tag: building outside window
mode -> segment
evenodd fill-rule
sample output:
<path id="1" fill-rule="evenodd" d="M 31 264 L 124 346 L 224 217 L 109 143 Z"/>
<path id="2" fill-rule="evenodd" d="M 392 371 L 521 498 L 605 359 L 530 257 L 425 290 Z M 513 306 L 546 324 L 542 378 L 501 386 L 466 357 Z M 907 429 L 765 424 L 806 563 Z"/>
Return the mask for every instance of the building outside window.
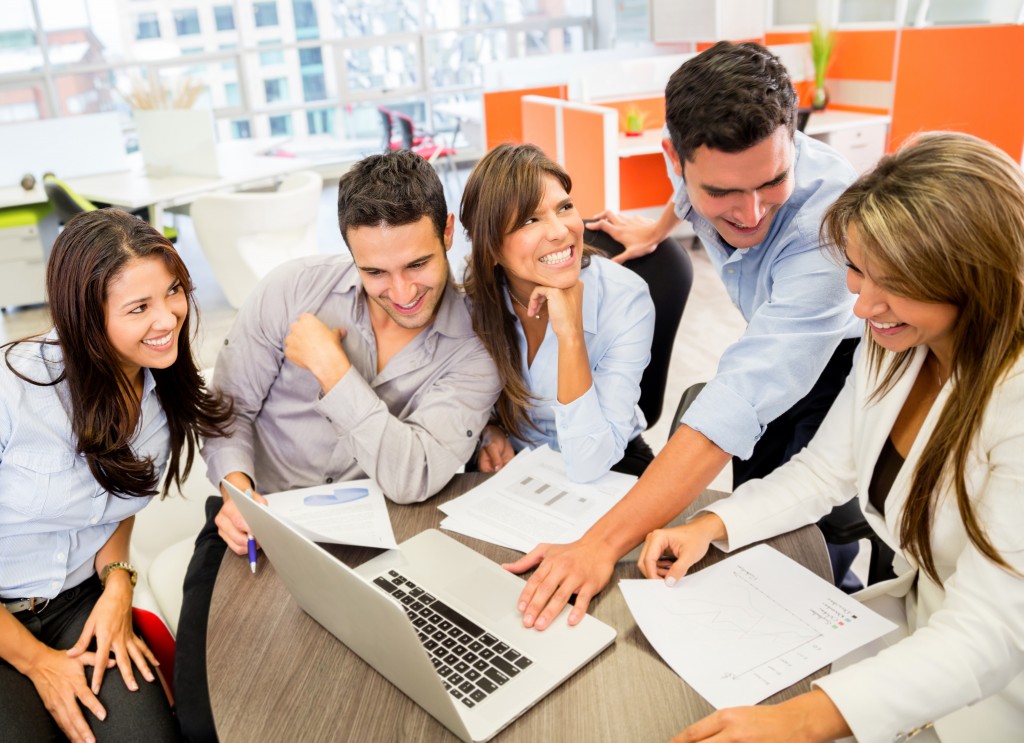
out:
<path id="1" fill-rule="evenodd" d="M 264 87 L 265 99 L 268 104 L 286 100 L 288 96 L 287 78 L 275 78 L 264 80 Z"/>
<path id="2" fill-rule="evenodd" d="M 236 29 L 233 7 L 229 5 L 223 5 L 213 7 L 216 29 L 219 31 L 227 31 Z"/>
<path id="3" fill-rule="evenodd" d="M 200 33 L 200 27 L 197 9 L 192 8 L 190 9 L 178 9 L 173 12 L 174 21 L 177 35 L 182 36 L 194 35 Z"/>
<path id="4" fill-rule="evenodd" d="M 160 37 L 159 22 L 156 13 L 145 13 L 137 16 L 136 23 L 136 39 L 139 40 L 151 39 Z"/>
<path id="5" fill-rule="evenodd" d="M 261 66 L 279 65 L 284 64 L 284 52 L 280 48 L 268 51 L 261 51 L 259 54 L 259 61 Z M 282 44 L 280 39 L 262 40 L 259 43 L 260 46 L 274 46 Z"/>
<path id="6" fill-rule="evenodd" d="M 253 5 L 254 18 L 256 27 L 276 26 L 279 24 L 277 7 L 276 2 L 255 2 Z"/>
<path id="7" fill-rule="evenodd" d="M 307 126 L 309 134 L 332 134 L 334 130 L 333 119 L 334 110 L 326 109 L 324 110 L 312 110 L 306 112 Z"/>
<path id="8" fill-rule="evenodd" d="M 232 82 L 227 82 L 224 86 L 226 105 L 230 107 L 239 106 L 240 104 L 240 96 L 238 83 Z"/>
<path id="9" fill-rule="evenodd" d="M 248 120 L 235 120 L 231 121 L 232 138 L 236 139 L 247 139 L 252 137 L 250 124 Z"/>
<path id="10" fill-rule="evenodd" d="M 322 73 L 302 74 L 303 95 L 305 101 L 313 101 L 324 100 L 327 96 L 325 79 Z"/>
<path id="11" fill-rule="evenodd" d="M 285 115 L 277 115 L 269 117 L 270 134 L 273 136 L 283 136 L 292 134 L 292 116 L 289 114 Z"/>

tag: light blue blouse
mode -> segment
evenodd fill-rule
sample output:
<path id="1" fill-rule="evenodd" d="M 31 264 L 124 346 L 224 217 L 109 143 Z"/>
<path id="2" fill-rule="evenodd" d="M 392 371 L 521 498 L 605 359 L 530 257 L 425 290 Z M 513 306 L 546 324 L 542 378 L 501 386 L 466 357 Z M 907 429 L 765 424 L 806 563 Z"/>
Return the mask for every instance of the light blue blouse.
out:
<path id="1" fill-rule="evenodd" d="M 20 378 L 9 369 L 0 348 L 0 597 L 7 599 L 54 596 L 81 583 L 95 572 L 94 556 L 110 537 L 120 522 L 142 509 L 151 498 L 112 496 L 96 482 L 84 457 L 77 454 L 69 413 L 69 395 L 66 383 L 39 387 Z M 145 369 L 141 419 L 131 444 L 138 457 L 152 457 L 157 473 L 163 473 L 169 453 L 169 432 L 151 373 Z M 62 352 L 58 346 L 29 342 L 13 347 L 7 359 L 26 377 L 43 382 L 57 378 L 63 369 Z M 53 331 L 46 338 L 55 339 Z"/>
<path id="2" fill-rule="evenodd" d="M 589 391 L 565 406 L 557 401 L 558 340 L 550 325 L 530 367 L 526 365 L 527 351 L 525 334 L 517 324 L 524 380 L 537 400 L 528 413 L 541 432 L 529 429 L 523 433 L 529 440 L 513 437 L 512 444 L 517 451 L 525 447 L 547 444 L 563 453 L 569 478 L 578 482 L 590 482 L 605 474 L 622 458 L 628 443 L 646 428 L 646 422 L 638 404 L 641 378 L 650 358 L 655 312 L 646 282 L 632 271 L 602 257 L 592 257 L 591 264 L 580 273 L 583 284 L 583 328 L 593 381 Z M 510 299 L 505 297 L 511 311 Z"/>

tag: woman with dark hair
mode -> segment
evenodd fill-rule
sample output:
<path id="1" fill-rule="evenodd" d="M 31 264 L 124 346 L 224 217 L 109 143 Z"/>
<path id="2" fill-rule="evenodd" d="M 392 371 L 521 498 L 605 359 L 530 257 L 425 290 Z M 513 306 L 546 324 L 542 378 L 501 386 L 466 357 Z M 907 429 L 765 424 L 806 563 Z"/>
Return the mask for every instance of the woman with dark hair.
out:
<path id="1" fill-rule="evenodd" d="M 630 271 L 594 253 L 583 244 L 584 224 L 569 195 L 572 185 L 568 174 L 533 145 L 501 145 L 487 154 L 470 174 L 462 198 L 460 219 L 473 245 L 464 285 L 471 302 L 474 328 L 497 364 L 504 386 L 496 406 L 494 420 L 481 437 L 480 470 L 495 471 L 512 458 L 515 449 L 546 444 L 562 452 L 570 479 L 589 482 L 612 470 L 640 475 L 654 456 L 640 435 L 646 424 L 638 403 L 641 377 L 649 361 L 654 323 L 654 308 L 645 282 Z"/>
<path id="2" fill-rule="evenodd" d="M 858 296 L 854 312 L 866 321 L 866 342 L 846 385 L 809 446 L 765 479 L 748 482 L 682 527 L 650 533 L 638 563 L 645 575 L 676 583 L 713 542 L 729 550 L 816 521 L 835 506 L 857 496 L 869 524 L 895 553 L 894 579 L 873 585 L 857 597 L 903 624 L 902 630 L 833 667 L 812 691 L 776 706 L 723 710 L 682 731 L 677 741 L 719 740 L 822 741 L 853 735 L 858 741 L 931 740 L 995 743 L 1020 739 L 1024 724 L 1024 289 L 1024 176 L 1019 165 L 994 146 L 963 134 L 924 135 L 859 179 L 825 212 L 822 240 L 848 266 L 847 285 Z"/>
<path id="3" fill-rule="evenodd" d="M 145 222 L 119 210 L 105 209 L 75 216 L 56 239 L 47 268 L 46 282 L 53 328 L 48 334 L 7 344 L 0 370 L 0 602 L 0 716 L 4 728 L 24 740 L 50 740 L 65 735 L 72 740 L 176 740 L 177 730 L 167 699 L 151 668 L 157 661 L 132 628 L 131 605 L 136 574 L 129 561 L 129 540 L 135 515 L 154 495 L 187 478 L 200 437 L 222 435 L 231 412 L 230 405 L 208 392 L 191 353 L 189 334 L 192 305 L 189 272 L 168 241 Z M 148 683 L 137 683 L 132 664 Z"/>

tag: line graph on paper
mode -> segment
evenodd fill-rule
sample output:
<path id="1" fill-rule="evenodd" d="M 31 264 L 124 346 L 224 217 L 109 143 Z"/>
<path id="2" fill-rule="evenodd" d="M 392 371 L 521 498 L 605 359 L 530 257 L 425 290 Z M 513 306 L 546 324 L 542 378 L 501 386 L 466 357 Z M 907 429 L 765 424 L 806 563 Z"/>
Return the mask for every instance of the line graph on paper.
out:
<path id="1" fill-rule="evenodd" d="M 769 546 L 758 545 L 684 578 L 671 588 L 662 581 L 623 580 L 618 584 L 639 626 L 656 651 L 689 684 L 716 707 L 755 704 L 860 646 L 892 630 L 896 626 Z"/>
<path id="2" fill-rule="evenodd" d="M 670 615 L 690 632 L 719 648 L 728 648 L 729 660 L 718 655 L 718 664 L 728 669 L 725 673 L 730 677 L 738 679 L 746 675 L 771 670 L 761 667 L 776 662 L 785 663 L 789 653 L 800 653 L 804 657 L 816 649 L 815 644 L 823 636 L 819 630 L 757 586 L 758 577 L 737 564 L 726 576 L 720 576 L 713 597 L 685 597 L 681 594 L 666 607 Z"/>

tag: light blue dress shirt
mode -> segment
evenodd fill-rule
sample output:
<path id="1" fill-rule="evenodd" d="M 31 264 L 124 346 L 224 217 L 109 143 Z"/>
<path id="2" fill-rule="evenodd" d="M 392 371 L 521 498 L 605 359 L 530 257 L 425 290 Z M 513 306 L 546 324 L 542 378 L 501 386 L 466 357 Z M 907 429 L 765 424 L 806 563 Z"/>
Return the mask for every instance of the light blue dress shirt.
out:
<path id="1" fill-rule="evenodd" d="M 788 410 L 809 392 L 842 339 L 860 337 L 864 324 L 852 314 L 854 298 L 845 284 L 846 268 L 819 249 L 819 228 L 824 212 L 857 176 L 844 157 L 828 146 L 797 131 L 795 138 L 795 191 L 776 214 L 763 243 L 749 249 L 735 249 L 726 245 L 712 225 L 692 208 L 685 185 L 665 158 L 674 189 L 673 199 L 677 216 L 690 222 L 733 301 L 749 324 L 742 337 L 724 352 L 716 374 L 687 411 L 681 422 L 702 433 L 727 453 L 748 459 L 768 424 Z"/>
<path id="2" fill-rule="evenodd" d="M 122 521 L 145 507 L 150 497 L 113 497 L 96 482 L 84 457 L 77 454 L 69 413 L 69 396 L 66 383 L 39 387 L 20 378 L 7 367 L 0 348 L 0 598 L 9 599 L 28 597 L 52 597 L 81 583 L 95 572 L 94 557 Z M 163 473 L 169 453 L 169 432 L 150 371 L 145 369 L 141 418 L 131 444 L 138 457 L 152 457 L 157 473 Z M 28 342 L 15 346 L 7 358 L 25 377 L 42 382 L 57 378 L 64 367 L 59 346 Z M 53 331 L 46 338 L 55 339 Z"/>
<path id="3" fill-rule="evenodd" d="M 589 390 L 571 403 L 563 405 L 557 401 L 558 375 L 558 340 L 550 325 L 531 365 L 527 366 L 527 344 L 521 326 L 517 325 L 524 380 L 537 401 L 528 413 L 541 432 L 529 429 L 523 433 L 529 440 L 512 437 L 514 449 L 547 444 L 563 453 L 569 479 L 578 482 L 590 482 L 605 474 L 622 458 L 628 443 L 646 428 L 646 422 L 638 404 L 641 378 L 649 362 L 654 326 L 654 308 L 646 282 L 633 272 L 604 258 L 595 256 L 581 274 L 583 285 L 583 328 L 593 381 Z M 506 302 L 511 310 L 510 300 L 506 295 Z"/>

